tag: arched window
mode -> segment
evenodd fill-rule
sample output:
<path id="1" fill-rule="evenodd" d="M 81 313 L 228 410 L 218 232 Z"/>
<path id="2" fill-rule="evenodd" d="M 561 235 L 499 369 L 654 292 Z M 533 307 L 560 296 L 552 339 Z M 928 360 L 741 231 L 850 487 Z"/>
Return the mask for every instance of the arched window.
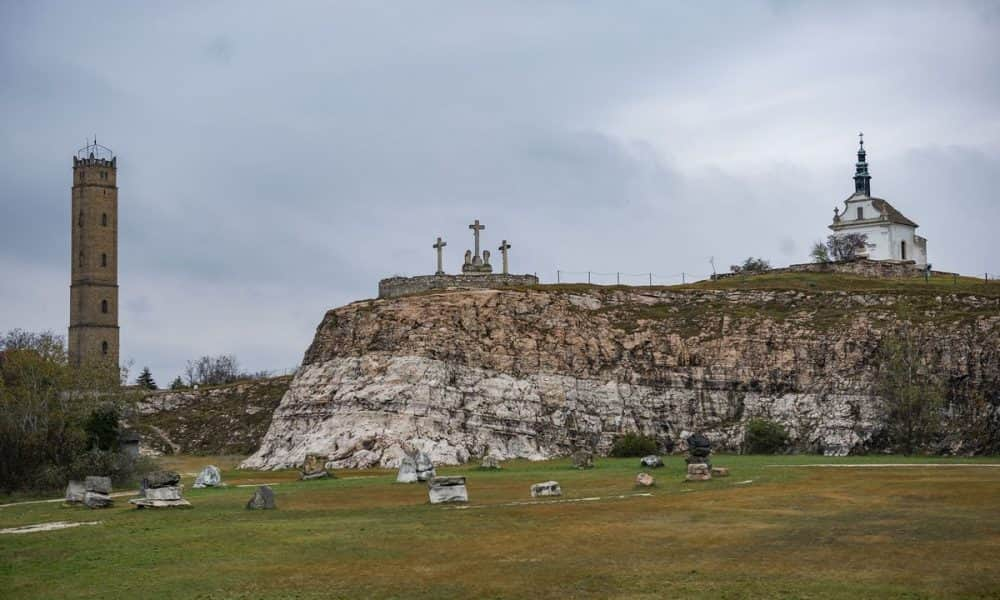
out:
<path id="1" fill-rule="evenodd" d="M 106 253 L 102 253 L 101 258 L 101 266 L 106 268 L 107 264 L 107 255 Z"/>
<path id="2" fill-rule="evenodd" d="M 107 226 L 108 222 L 107 213 L 102 213 L 102 218 L 101 220 L 102 226 Z"/>
<path id="3" fill-rule="evenodd" d="M 109 345 L 107 341 L 102 341 L 102 345 L 101 346 L 102 350 L 102 354 L 107 355 L 109 349 Z"/>
<path id="4" fill-rule="evenodd" d="M 78 216 L 78 225 L 79 227 L 83 227 L 84 215 L 83 211 L 81 210 L 80 209 Z"/>
<path id="5" fill-rule="evenodd" d="M 101 312 L 104 313 L 108 313 L 108 304 L 107 300 L 102 300 L 101 303 Z"/>

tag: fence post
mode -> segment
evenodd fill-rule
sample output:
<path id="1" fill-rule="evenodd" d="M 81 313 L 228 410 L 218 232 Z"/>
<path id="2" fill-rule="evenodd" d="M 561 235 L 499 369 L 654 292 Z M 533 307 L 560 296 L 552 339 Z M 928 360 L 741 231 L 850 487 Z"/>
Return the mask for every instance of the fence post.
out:
<path id="1" fill-rule="evenodd" d="M 686 284 L 686 277 L 684 272 L 682 272 L 682 284 Z"/>
<path id="2" fill-rule="evenodd" d="M 619 285 L 620 285 L 620 272 L 616 272 L 616 284 Z"/>
<path id="3" fill-rule="evenodd" d="M 649 273 L 649 287 L 652 287 L 652 275 L 653 274 Z"/>
<path id="4" fill-rule="evenodd" d="M 591 273 L 592 272 L 588 271 L 588 285 L 592 284 L 591 283 Z"/>
<path id="5" fill-rule="evenodd" d="M 557 284 L 561 282 L 560 272 L 561 271 L 557 270 Z"/>

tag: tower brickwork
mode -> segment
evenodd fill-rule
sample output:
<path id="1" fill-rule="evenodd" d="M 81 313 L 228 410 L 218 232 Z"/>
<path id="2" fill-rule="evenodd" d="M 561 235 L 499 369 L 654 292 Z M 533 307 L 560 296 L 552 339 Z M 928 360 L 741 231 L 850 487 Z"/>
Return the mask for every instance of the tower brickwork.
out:
<path id="1" fill-rule="evenodd" d="M 110 149 L 97 145 L 96 141 L 77 152 L 73 160 L 71 251 L 70 320 L 68 340 L 70 363 L 75 366 L 94 365 L 117 369 L 119 361 L 118 280 L 118 247 L 117 238 L 118 214 L 117 161 Z"/>

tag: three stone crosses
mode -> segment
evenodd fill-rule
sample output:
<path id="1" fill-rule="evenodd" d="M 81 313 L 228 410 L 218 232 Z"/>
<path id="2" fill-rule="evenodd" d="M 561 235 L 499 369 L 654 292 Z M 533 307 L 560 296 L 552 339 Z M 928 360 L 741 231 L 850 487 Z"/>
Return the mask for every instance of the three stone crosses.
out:
<path id="1" fill-rule="evenodd" d="M 468 274 L 489 274 L 494 271 L 490 263 L 490 253 L 487 249 L 480 252 L 480 232 L 486 228 L 477 218 L 469 227 L 474 233 L 474 251 L 466 249 L 462 272 Z M 437 268 L 435 274 L 440 276 L 445 274 L 443 267 L 443 248 L 448 244 L 438 236 L 432 247 L 437 251 Z M 498 249 L 502 256 L 502 275 L 509 275 L 509 260 L 508 251 L 512 246 L 504 239 Z"/>

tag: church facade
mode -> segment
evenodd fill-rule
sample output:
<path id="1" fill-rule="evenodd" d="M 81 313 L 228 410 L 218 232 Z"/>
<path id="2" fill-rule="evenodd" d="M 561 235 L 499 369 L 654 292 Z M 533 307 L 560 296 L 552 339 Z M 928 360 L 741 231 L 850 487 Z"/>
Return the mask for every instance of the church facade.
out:
<path id="1" fill-rule="evenodd" d="M 833 222 L 829 226 L 835 235 L 862 234 L 866 236 L 866 252 L 860 253 L 873 260 L 913 262 L 918 268 L 927 266 L 927 240 L 916 233 L 918 224 L 909 219 L 887 201 L 871 195 L 870 176 L 862 137 L 857 155 L 854 193 L 845 200 L 843 212 L 835 207 Z"/>

